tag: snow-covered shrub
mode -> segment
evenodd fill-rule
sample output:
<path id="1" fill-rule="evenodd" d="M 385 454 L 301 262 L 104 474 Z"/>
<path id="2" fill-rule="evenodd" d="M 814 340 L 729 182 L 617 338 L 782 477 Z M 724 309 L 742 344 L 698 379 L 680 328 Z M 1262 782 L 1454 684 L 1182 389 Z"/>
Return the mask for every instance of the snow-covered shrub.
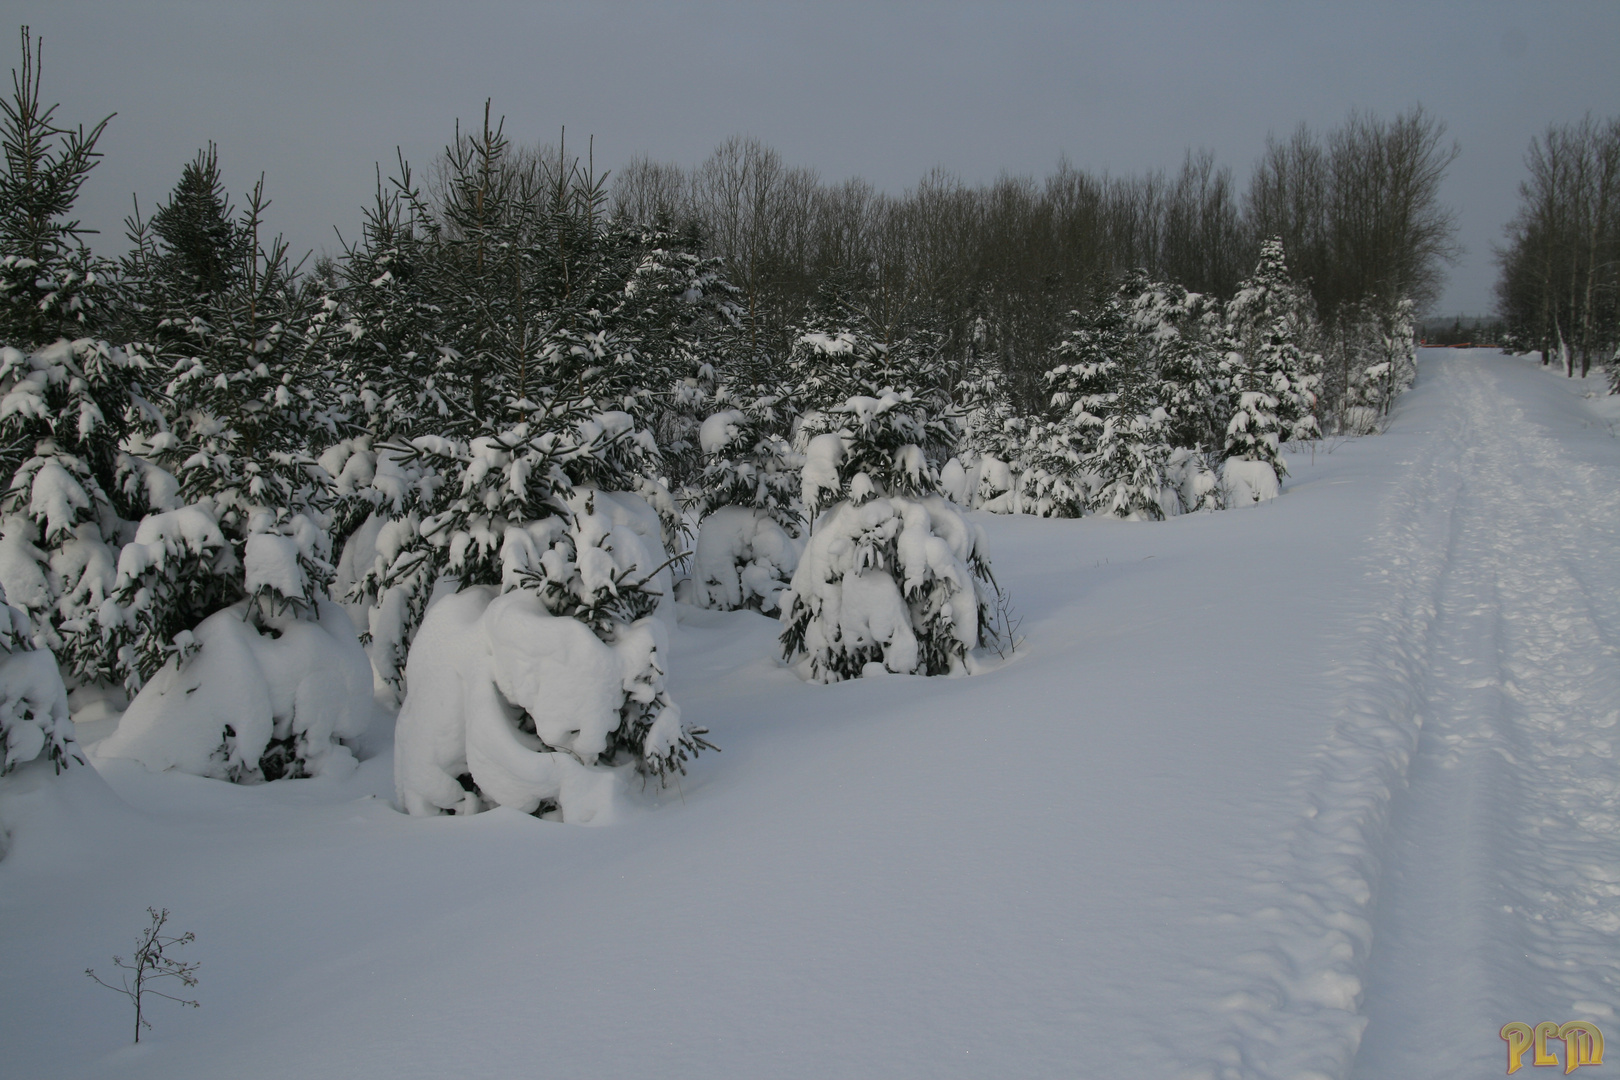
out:
<path id="1" fill-rule="evenodd" d="M 700 606 L 728 610 L 746 607 L 768 613 L 776 611 L 779 595 L 788 585 L 802 549 L 802 514 L 798 498 L 799 477 L 792 467 L 792 450 L 783 438 L 772 433 L 760 407 L 749 411 L 727 410 L 706 418 L 700 432 L 704 461 L 701 497 L 693 506 L 702 516 L 691 575 L 691 599 Z"/>
<path id="2" fill-rule="evenodd" d="M 783 597 L 783 654 L 807 680 L 832 682 L 882 671 L 935 675 L 967 671 L 971 651 L 988 641 L 991 580 L 982 530 L 968 522 L 959 508 L 938 494 L 938 463 L 950 444 L 948 426 L 908 393 L 888 393 L 879 398 L 856 397 L 830 412 L 806 418 L 802 497 L 817 517 L 788 594 Z"/>
<path id="3" fill-rule="evenodd" d="M 872 497 L 862 502 L 840 501 L 818 519 L 784 602 L 783 654 L 807 680 L 833 682 L 883 671 L 929 675 L 967 672 L 971 652 L 989 640 L 991 595 L 989 568 L 982 529 L 968 522 L 959 509 L 941 496 Z"/>
<path id="4" fill-rule="evenodd" d="M 1173 450 L 1166 464 L 1166 473 L 1178 495 L 1182 511 L 1189 513 L 1222 508 L 1221 486 L 1218 476 L 1210 467 L 1204 453 L 1179 447 Z"/>
<path id="5" fill-rule="evenodd" d="M 780 599 L 797 566 L 804 543 L 761 509 L 744 506 L 722 506 L 706 517 L 701 524 L 693 560 L 691 598 L 697 606 L 720 610 L 754 609 L 768 614 L 778 611 Z"/>
<path id="6" fill-rule="evenodd" d="M 473 587 L 442 599 L 428 611 L 407 667 L 409 691 L 397 721 L 395 766 L 396 791 L 401 809 L 411 814 L 468 813 L 496 804 L 528 813 L 558 812 L 565 822 L 603 824 L 611 815 L 614 793 L 633 754 L 627 753 L 626 728 L 639 725 L 642 707 L 662 696 L 659 656 L 668 652 L 664 625 L 657 618 L 642 618 L 626 627 L 609 643 L 578 619 L 554 615 L 534 592 L 522 589 L 499 593 L 491 587 Z M 665 699 L 652 722 L 640 732 L 639 756 L 659 762 L 682 756 L 695 735 L 682 727 L 678 710 Z"/>
<path id="7" fill-rule="evenodd" d="M 1224 505 L 1234 507 L 1266 501 L 1277 497 L 1280 491 L 1277 469 L 1267 460 L 1232 457 L 1223 462 L 1221 474 Z"/>
<path id="8" fill-rule="evenodd" d="M 409 644 L 442 582 L 451 587 L 481 584 L 510 587 L 517 583 L 506 559 L 522 545 L 541 551 L 568 533 L 573 492 L 634 488 L 651 470 L 657 451 L 651 437 L 623 411 L 584 415 L 569 411 L 553 416 L 539 410 L 534 421 L 516 424 L 497 434 L 465 440 L 427 435 L 379 448 L 371 485 L 377 493 L 378 513 L 388 519 L 377 528 L 370 564 L 354 567 L 358 580 L 350 598 L 374 608 L 371 631 L 379 675 L 396 679 L 403 674 Z M 652 572 L 665 556 L 639 566 L 643 576 Z M 662 524 L 653 513 L 654 537 L 660 537 Z M 578 565 L 571 555 L 558 567 Z M 549 530 L 550 539 L 541 542 L 536 536 Z"/>
<path id="9" fill-rule="evenodd" d="M 1017 498 L 1018 482 L 1012 467 L 1009 463 L 991 455 L 980 456 L 976 467 L 972 507 L 992 513 L 1007 514 L 1018 512 Z"/>
<path id="10" fill-rule="evenodd" d="M 465 742 L 457 719 L 422 705 L 442 693 L 429 683 L 419 690 L 413 672 L 435 670 L 435 660 L 415 658 L 421 650 L 443 651 L 417 638 L 429 614 L 473 586 L 528 596 L 550 617 L 572 624 L 621 658 L 611 685 L 614 721 L 584 764 L 594 768 L 631 764 L 643 774 L 665 778 L 707 744 L 700 729 L 685 728 L 663 685 L 669 654 L 660 637 L 673 606 L 673 584 L 660 516 L 640 494 L 602 490 L 592 482 L 632 483 L 656 450 L 649 435 L 622 412 L 583 416 L 567 413 L 517 425 L 498 435 L 460 441 L 426 435 L 379 453 L 373 483 L 387 495 L 382 509 L 390 518 L 375 531 L 371 564 L 358 570 L 359 592 L 373 604 L 374 655 L 382 649 L 402 679 L 404 720 L 396 740 L 397 761 L 440 760 L 443 740 Z M 507 643 L 535 670 L 552 670 L 548 649 L 576 630 L 555 627 L 545 635 Z M 402 806 L 452 808 L 440 797 L 408 800 L 401 787 Z M 482 794 L 485 802 L 503 801 L 493 789 Z M 521 730 L 520 713 L 511 712 L 510 721 Z"/>
<path id="11" fill-rule="evenodd" d="M 325 531 L 301 514 L 278 525 L 272 512 L 260 511 L 250 523 L 241 558 L 217 524 L 211 500 L 146 516 L 120 554 L 115 590 L 98 615 L 94 631 L 125 672 L 124 687 L 134 696 L 115 733 L 102 744 L 107 756 L 134 758 L 157 770 L 172 769 L 236 782 L 315 775 L 351 758 L 340 742 L 360 735 L 371 716 L 371 669 L 347 613 L 327 598 L 321 582 L 330 577 Z"/>
<path id="12" fill-rule="evenodd" d="M 805 457 L 801 475 L 801 498 L 809 514 L 814 515 L 841 499 L 861 502 L 877 494 L 911 496 L 938 493 L 939 467 L 954 445 L 956 433 L 931 404 L 908 390 L 885 390 L 880 396 L 855 396 L 829 410 L 806 415 L 798 435 Z"/>
<path id="13" fill-rule="evenodd" d="M 486 805 L 507 805 L 529 812 L 559 809 L 569 821 L 601 820 L 611 801 L 619 765 L 661 778 L 683 770 L 687 759 L 709 745 L 700 729 L 686 727 L 664 687 L 668 647 L 670 572 L 663 557 L 658 518 L 637 495 L 576 489 L 568 499 L 567 514 L 507 528 L 500 555 L 506 572 L 503 587 L 475 586 L 438 600 L 430 607 L 411 648 L 396 741 L 396 785 L 401 808 L 413 814 L 476 810 Z"/>
<path id="14" fill-rule="evenodd" d="M 941 492 L 948 498 L 959 505 L 966 507 L 972 507 L 972 498 L 977 482 L 977 468 L 971 475 L 964 465 L 960 456 L 953 456 L 941 467 L 939 483 Z"/>
<path id="15" fill-rule="evenodd" d="M 99 650 L 116 660 L 126 690 L 134 695 L 177 651 L 184 657 L 196 642 L 189 632 L 206 618 L 240 597 L 241 566 L 207 506 L 185 506 L 143 517 L 131 541 L 120 552 L 112 597 L 98 610 L 94 624 L 79 631 L 83 638 L 95 637 Z"/>
<path id="16" fill-rule="evenodd" d="M 217 612 L 178 636 L 175 652 L 135 695 L 115 731 L 95 747 L 98 757 L 134 759 L 157 771 L 170 770 L 237 782 L 319 775 L 351 767 L 354 759 L 345 742 L 361 735 L 373 716 L 372 679 L 369 664 L 344 609 L 325 599 L 316 602 L 310 617 L 287 608 L 277 613 L 259 601 L 245 600 Z"/>
<path id="17" fill-rule="evenodd" d="M 0 777 L 33 760 L 49 760 L 57 773 L 73 762 L 83 763 L 74 741 L 66 693 L 55 658 L 48 649 L 33 646 L 34 632 L 26 612 L 7 603 L 5 593 L 0 589 L 0 755 Z"/>

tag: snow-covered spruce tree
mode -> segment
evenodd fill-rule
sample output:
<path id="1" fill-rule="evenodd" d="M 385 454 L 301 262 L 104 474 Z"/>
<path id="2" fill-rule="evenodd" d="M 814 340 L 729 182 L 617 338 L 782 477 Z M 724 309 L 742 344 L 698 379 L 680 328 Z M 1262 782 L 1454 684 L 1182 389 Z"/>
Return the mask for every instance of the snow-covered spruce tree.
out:
<path id="1" fill-rule="evenodd" d="M 872 393 L 884 387 L 885 350 L 857 325 L 829 324 L 829 320 L 814 318 L 796 330 L 788 361 L 788 382 L 793 406 L 802 414 L 835 407 L 853 396 Z"/>
<path id="2" fill-rule="evenodd" d="M 1277 413 L 1279 400 L 1272 392 L 1264 371 L 1248 363 L 1243 355 L 1234 351 L 1228 354 L 1227 367 L 1231 378 L 1233 410 L 1227 426 L 1221 475 L 1228 506 L 1269 500 L 1279 493 L 1280 480 L 1287 472 L 1280 455 L 1280 424 Z"/>
<path id="3" fill-rule="evenodd" d="M 1153 397 L 1165 413 L 1166 437 L 1171 449 L 1164 466 L 1185 511 L 1217 508 L 1220 487 L 1214 471 L 1225 443 L 1225 426 L 1233 411 L 1227 401 L 1230 389 L 1221 364 L 1222 312 L 1219 305 L 1174 283 L 1144 282 L 1131 305 L 1129 319 L 1137 341 L 1137 363 L 1154 381 Z"/>
<path id="4" fill-rule="evenodd" d="M 885 671 L 933 675 L 968 671 L 972 652 L 990 638 L 989 614 L 992 583 L 982 530 L 966 521 L 960 509 L 938 492 L 938 468 L 954 441 L 950 425 L 909 391 L 889 391 L 878 397 L 856 396 L 834 409 L 807 417 L 800 434 L 805 454 L 801 494 L 815 523 L 782 608 L 784 657 L 809 681 L 832 682 Z"/>
<path id="5" fill-rule="evenodd" d="M 619 229 L 615 242 L 636 254 L 619 299 L 607 320 L 616 337 L 633 342 L 639 360 L 636 397 L 645 400 L 638 413 L 659 442 L 664 479 L 670 490 L 695 495 L 706 463 L 699 435 L 704 420 L 737 391 L 729 378 L 731 353 L 737 339 L 736 288 L 722 277 L 720 260 L 700 256 L 695 237 L 677 235 L 659 223 Z"/>
<path id="6" fill-rule="evenodd" d="M 64 685 L 57 665 L 50 651 L 33 645 L 36 636 L 26 612 L 6 602 L 4 591 L 0 591 L 0 778 L 22 766 L 37 760 L 48 761 L 57 773 L 74 763 L 84 764 L 74 740 Z"/>
<path id="7" fill-rule="evenodd" d="M 1412 302 L 1406 299 L 1393 304 L 1380 303 L 1377 297 L 1359 304 L 1349 322 L 1353 338 L 1347 345 L 1353 352 L 1353 362 L 1347 365 L 1348 373 L 1341 426 L 1354 434 L 1368 433 L 1388 414 L 1396 398 L 1413 384 L 1416 374 L 1416 352 Z"/>
<path id="8" fill-rule="evenodd" d="M 41 46 L 26 26 L 21 29 L 22 68 L 12 70 L 13 91 L 9 99 L 0 99 L 0 138 L 7 165 L 0 177 L 0 342 L 20 348 L 48 344 L 60 338 L 72 340 L 93 335 L 105 274 L 81 241 L 86 230 L 68 215 L 100 154 L 95 149 L 110 116 L 90 129 L 59 127 L 54 120 L 56 106 L 41 105 Z"/>
<path id="9" fill-rule="evenodd" d="M 1280 437 L 1285 441 L 1320 437 L 1320 428 L 1315 413 L 1323 363 L 1317 344 L 1321 337 L 1308 294 L 1290 277 L 1281 240 L 1273 237 L 1262 244 L 1260 257 L 1253 275 L 1244 281 L 1226 308 L 1227 333 L 1248 369 L 1244 381 L 1252 387 L 1263 387 L 1277 400 L 1276 411 Z"/>
<path id="10" fill-rule="evenodd" d="M 1026 512 L 1049 517 L 1078 517 L 1085 511 L 1093 477 L 1092 469 L 1105 419 L 1113 409 L 1130 366 L 1135 344 L 1119 291 L 1103 292 L 1088 310 L 1071 313 L 1072 326 L 1052 349 L 1051 363 L 1044 377 L 1049 400 L 1047 418 L 1031 431 L 1026 468 L 1020 479 L 1022 509 Z"/>
<path id="11" fill-rule="evenodd" d="M 627 765 L 646 775 L 667 778 L 707 744 L 702 730 L 685 726 L 663 686 L 668 653 L 666 604 L 673 589 L 658 516 L 642 498 L 623 491 L 657 450 L 626 412 L 586 415 L 560 407 L 539 409 L 504 433 L 463 441 L 424 436 L 381 454 L 387 472 L 412 476 L 402 514 L 385 525 L 377 539 L 378 558 L 361 584 L 375 591 L 401 631 L 420 621 L 408 651 L 396 749 L 396 785 L 402 808 L 412 813 L 471 810 L 493 803 L 583 820 L 600 817 L 614 766 Z M 461 590 L 428 606 L 437 588 Z"/>
<path id="12" fill-rule="evenodd" d="M 1191 293 L 1174 283 L 1150 282 L 1137 297 L 1130 312 L 1130 322 L 1137 337 L 1140 359 L 1159 384 L 1156 395 L 1166 410 L 1174 446 L 1216 451 L 1223 445 L 1225 424 L 1230 413 L 1224 404 L 1228 389 L 1222 367 L 1220 307 L 1201 294 Z"/>
<path id="13" fill-rule="evenodd" d="M 1159 520 L 1181 509 L 1179 491 L 1169 468 L 1173 449 L 1168 415 L 1155 399 L 1155 386 L 1147 372 L 1139 369 L 1128 373 L 1105 419 L 1088 466 L 1094 477 L 1088 492 L 1087 512 L 1131 519 Z"/>
<path id="14" fill-rule="evenodd" d="M 367 596 L 356 592 L 360 578 L 374 563 L 378 534 L 405 499 L 400 474 L 378 475 L 387 465 L 376 448 L 449 423 L 459 403 L 443 389 L 444 367 L 455 367 L 456 353 L 445 345 L 449 326 L 454 326 L 453 291 L 418 216 L 424 204 L 402 157 L 398 174 L 384 183 L 379 169 L 373 201 L 364 211 L 361 234 L 333 266 L 334 332 L 327 339 L 333 371 L 333 414 L 341 435 L 317 459 L 327 488 L 329 531 L 336 559 L 332 591 L 361 632 L 379 676 L 390 682 L 402 677 L 403 653 L 396 658 L 392 638 L 379 649 L 372 622 L 380 615 Z"/>
<path id="15" fill-rule="evenodd" d="M 1280 442 L 1320 434 L 1314 413 L 1321 362 L 1320 354 L 1306 350 L 1316 337 L 1308 299 L 1289 277 L 1280 239 L 1265 241 L 1254 275 L 1243 282 L 1227 306 L 1225 370 L 1230 380 L 1232 413 L 1229 420 L 1221 475 L 1229 506 L 1274 498 L 1286 470 L 1280 455 Z"/>
<path id="16" fill-rule="evenodd" d="M 779 433 L 774 398 L 752 400 L 748 409 L 727 409 L 707 417 L 699 434 L 704 460 L 700 494 L 691 506 L 701 519 L 691 577 L 691 600 L 699 606 L 724 610 L 749 608 L 771 614 L 779 609 L 779 599 L 791 579 L 803 547 L 803 511 L 798 500 L 799 478 L 790 444 Z"/>
<path id="17" fill-rule="evenodd" d="M 339 434 L 332 410 L 327 341 L 336 304 L 297 277 L 280 237 L 264 245 L 258 236 L 266 201 L 261 181 L 224 239 L 233 258 L 216 267 L 211 282 L 194 271 L 202 253 L 187 253 L 181 245 L 186 236 L 157 232 L 153 295 L 168 294 L 185 314 L 162 318 L 156 363 L 168 373 L 160 400 L 163 415 L 140 426 L 139 448 L 178 479 L 182 503 L 211 518 L 230 547 L 230 555 L 213 565 L 231 580 L 221 584 L 220 596 L 261 598 L 276 610 L 288 605 L 311 613 L 331 578 L 330 546 L 324 525 L 324 492 L 314 457 Z M 248 552 L 290 543 L 298 551 L 292 568 L 274 579 L 250 578 Z M 130 672 L 133 687 L 151 677 L 151 660 L 168 646 L 137 645 L 145 659 Z M 198 163 L 192 163 L 173 201 L 154 217 L 155 224 L 177 206 Z M 140 588 L 130 576 L 126 582 L 126 602 Z M 200 286 L 188 299 L 181 294 L 195 282 Z M 199 621 L 211 611 L 192 611 Z"/>
<path id="18" fill-rule="evenodd" d="M 77 195 L 98 157 L 94 147 L 106 121 L 87 133 L 54 125 L 54 107 L 41 107 L 37 45 L 23 29 L 23 70 L 13 72 L 13 96 L 0 104 L 6 167 L 0 178 L 0 482 L 0 579 L 12 601 L 31 613 L 40 646 L 54 648 L 73 679 L 82 683 L 117 677 L 97 635 L 85 631 L 113 588 L 117 547 L 148 502 L 142 468 L 119 447 L 139 399 L 140 357 L 89 336 L 106 330 L 106 276 L 82 246 L 79 224 L 69 218 Z"/>
<path id="19" fill-rule="evenodd" d="M 787 360 L 787 402 L 802 414 L 838 407 L 854 396 L 874 396 L 886 390 L 908 390 L 946 412 L 953 383 L 942 350 L 942 335 L 922 329 L 908 336 L 895 336 L 893 328 L 880 324 L 857 300 L 858 289 L 850 274 L 834 273 L 819 285 L 815 301 L 791 328 L 791 346 Z"/>
<path id="20" fill-rule="evenodd" d="M 421 336 L 435 391 L 430 399 L 378 379 L 368 388 L 380 398 L 404 403 L 403 415 L 370 446 L 332 454 L 359 499 L 378 508 L 366 558 L 352 558 L 356 599 L 370 608 L 371 650 L 377 673 L 404 693 L 396 739 L 396 791 L 402 808 L 414 813 L 465 812 L 496 804 L 582 821 L 600 819 L 625 768 L 665 780 L 706 744 L 701 730 L 685 726 L 663 687 L 672 584 L 665 544 L 673 513 L 650 423 L 684 357 L 675 346 L 649 361 L 638 348 L 656 309 L 680 314 L 686 297 L 664 291 L 670 267 L 648 269 L 646 251 L 602 212 L 600 179 L 564 155 L 512 155 L 496 123 L 447 147 L 442 189 L 431 199 L 405 188 L 419 268 L 412 275 L 433 314 Z M 363 328 L 380 322 L 361 310 L 378 292 L 353 287 L 364 271 L 346 271 L 346 320 Z"/>
<path id="21" fill-rule="evenodd" d="M 141 464 L 119 450 L 141 365 L 140 360 L 99 340 L 58 341 L 27 351 L 0 346 L 0 465 L 9 483 L 1 498 L 0 579 L 15 603 L 31 612 L 41 645 L 57 650 L 67 670 L 82 681 L 116 680 L 116 674 L 90 625 L 113 590 L 118 547 L 129 531 L 127 516 L 136 516 L 154 497 L 162 499 L 165 484 L 158 479 L 148 488 Z"/>
<path id="22" fill-rule="evenodd" d="M 745 409 L 724 410 L 706 420 L 702 433 L 706 458 L 702 495 L 695 503 L 706 515 L 699 537 L 692 581 L 692 598 L 702 605 L 729 608 L 745 606 L 772 613 L 794 572 L 802 550 L 803 510 L 798 499 L 800 475 L 786 439 L 788 411 L 797 409 L 800 438 L 826 429 L 827 409 L 841 408 L 847 401 L 892 396 L 900 385 L 920 414 L 945 410 L 944 366 L 928 340 L 904 339 L 887 345 L 879 342 L 871 318 L 851 301 L 847 282 L 837 276 L 820 288 L 816 303 L 796 327 L 788 360 L 789 388 L 785 395 L 756 388 Z M 941 422 L 942 447 L 954 441 L 954 429 Z"/>
<path id="23" fill-rule="evenodd" d="M 58 666 L 49 649 L 34 647 L 36 634 L 25 611 L 6 603 L 4 592 L 0 589 L 0 792 L 4 792 L 19 770 L 39 773 L 48 768 L 54 776 L 72 765 L 85 763 L 75 742 L 66 689 Z M 0 820 L 0 858 L 5 855 L 9 837 L 5 822 Z"/>
<path id="24" fill-rule="evenodd" d="M 179 480 L 179 505 L 147 514 L 119 555 L 115 596 L 99 613 L 99 632 L 135 697 L 103 753 L 235 782 L 304 776 L 353 766 L 346 742 L 361 734 L 372 715 L 370 669 L 347 615 L 327 597 L 332 572 L 325 482 L 313 455 L 336 436 L 327 345 L 335 304 L 295 276 L 280 240 L 261 245 L 258 232 L 266 202 L 260 183 L 237 222 L 226 218 L 212 155 L 199 155 L 153 223 L 138 269 L 150 277 L 148 318 L 156 319 L 153 363 L 167 370 L 159 415 L 144 417 L 130 444 L 140 457 L 160 464 Z"/>
<path id="25" fill-rule="evenodd" d="M 1005 377 L 992 362 L 981 364 L 957 386 L 963 432 L 958 445 L 958 454 L 941 467 L 941 488 L 960 505 L 995 513 L 1012 513 L 1018 510 L 1018 478 L 1025 470 L 1031 423 L 1029 418 L 1019 414 L 1012 402 Z"/>

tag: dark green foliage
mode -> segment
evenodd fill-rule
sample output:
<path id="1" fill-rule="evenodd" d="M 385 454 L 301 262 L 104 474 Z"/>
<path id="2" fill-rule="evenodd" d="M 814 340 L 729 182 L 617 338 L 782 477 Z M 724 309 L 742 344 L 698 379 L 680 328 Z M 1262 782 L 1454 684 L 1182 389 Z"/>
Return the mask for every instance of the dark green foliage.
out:
<path id="1" fill-rule="evenodd" d="M 0 139 L 7 165 L 0 177 L 0 342 L 26 349 L 50 343 L 60 337 L 77 338 L 93 331 L 103 272 L 81 241 L 87 231 L 68 215 L 100 154 L 94 149 L 111 116 L 89 129 L 60 127 L 54 121 L 56 106 L 41 106 L 41 44 L 22 27 L 22 68 L 12 70 L 13 96 L 0 102 Z"/>

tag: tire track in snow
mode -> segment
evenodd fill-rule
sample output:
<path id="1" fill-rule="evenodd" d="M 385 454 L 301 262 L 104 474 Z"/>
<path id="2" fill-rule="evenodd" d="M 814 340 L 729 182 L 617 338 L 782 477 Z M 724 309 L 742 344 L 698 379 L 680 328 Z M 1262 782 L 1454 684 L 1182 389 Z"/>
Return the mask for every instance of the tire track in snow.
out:
<path id="1" fill-rule="evenodd" d="M 1258 876 L 1253 922 L 1264 943 L 1225 972 L 1231 1036 L 1206 1054 L 1190 1074 L 1207 1077 L 1480 1077 L 1504 1068 L 1497 1028 L 1507 1020 L 1611 1018 L 1620 999 L 1620 498 L 1615 475 L 1583 462 L 1539 429 L 1511 399 L 1516 361 L 1447 355 L 1426 364 L 1438 426 L 1384 502 L 1366 557 L 1383 586 L 1377 608 L 1361 620 L 1340 678 L 1345 688 L 1333 732 L 1298 785 L 1306 814 L 1282 845 L 1286 853 Z"/>
<path id="2" fill-rule="evenodd" d="M 1292 785 L 1304 811 L 1298 825 L 1279 841 L 1280 857 L 1256 870 L 1252 919 L 1260 946 L 1237 958 L 1230 969 L 1205 974 L 1220 988 L 1214 1007 L 1227 1016 L 1229 1035 L 1203 1051 L 1185 1076 L 1220 1080 L 1341 1078 L 1348 1073 L 1364 1032 L 1363 980 L 1372 942 L 1371 906 L 1381 874 L 1380 854 L 1395 793 L 1402 787 L 1417 741 L 1442 580 L 1456 553 L 1454 521 L 1467 430 L 1456 410 L 1445 410 L 1441 429 L 1424 441 L 1381 506 L 1366 560 L 1379 585 L 1377 602 L 1357 620 L 1345 661 L 1332 675 L 1345 687 L 1331 734 Z"/>
<path id="3" fill-rule="evenodd" d="M 1392 836 L 1389 879 L 1373 918 L 1377 931 L 1369 972 L 1369 1030 L 1353 1074 L 1373 1078 L 1400 1072 L 1437 1077 L 1487 1075 L 1505 1067 L 1497 1030 L 1507 1020 L 1613 1019 L 1620 992 L 1620 771 L 1616 767 L 1615 727 L 1620 721 L 1620 499 L 1614 476 L 1577 459 L 1542 431 L 1502 389 L 1511 360 L 1479 367 L 1453 363 L 1450 381 L 1470 424 L 1471 450 L 1457 517 L 1463 543 L 1449 574 L 1425 697 L 1429 712 Z"/>

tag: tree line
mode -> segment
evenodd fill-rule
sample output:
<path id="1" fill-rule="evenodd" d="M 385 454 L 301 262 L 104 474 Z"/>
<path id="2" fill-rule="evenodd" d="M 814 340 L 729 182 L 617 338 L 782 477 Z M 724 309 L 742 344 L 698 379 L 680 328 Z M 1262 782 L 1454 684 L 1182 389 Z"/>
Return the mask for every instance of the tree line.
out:
<path id="1" fill-rule="evenodd" d="M 1597 120 L 1589 115 L 1576 123 L 1553 125 L 1532 140 L 1524 158 L 1528 176 L 1519 184 L 1520 207 L 1497 254 L 1500 271 L 1497 287 L 1498 307 L 1510 346 L 1520 351 L 1540 353 L 1544 365 L 1556 357 L 1568 375 L 1587 375 L 1595 362 L 1610 361 L 1612 385 L 1620 393 L 1620 388 L 1620 246 L 1620 118 Z"/>
<path id="2" fill-rule="evenodd" d="M 553 804 L 565 773 L 626 765 L 665 778 L 708 744 L 666 694 L 667 644 L 657 622 L 672 599 L 782 612 L 784 657 L 813 679 L 856 678 L 870 670 L 962 673 L 997 635 L 988 554 L 959 509 L 1153 518 L 1275 496 L 1287 441 L 1372 428 L 1411 378 L 1415 306 L 1432 296 L 1451 233 L 1436 187 L 1453 154 L 1440 123 L 1420 111 L 1273 142 L 1244 200 L 1209 154 L 1190 154 L 1176 177 L 1097 178 L 1065 165 L 1051 176 L 970 187 L 937 172 L 898 198 L 856 181 L 828 186 L 750 139 L 731 140 L 695 171 L 639 162 L 611 182 L 577 146 L 515 148 L 489 105 L 420 173 L 402 158 L 377 180 L 361 231 L 339 256 L 303 269 L 263 226 L 268 197 L 262 180 L 234 204 L 212 145 L 200 150 L 153 213 L 128 219 L 130 250 L 116 262 L 93 254 L 71 212 L 105 126 L 68 127 L 41 103 L 37 50 L 26 32 L 3 125 L 6 168 L 0 191 L 0 579 L 34 646 L 53 650 L 71 686 L 134 695 L 111 748 L 135 756 L 188 746 L 187 768 L 234 780 L 306 775 L 328 767 L 368 714 L 361 679 L 345 672 L 346 603 L 377 677 L 403 699 L 399 759 L 417 771 L 399 798 L 424 813 L 483 805 L 500 790 L 531 810 Z M 466 743 L 432 727 L 450 712 L 408 702 L 434 658 L 483 642 L 496 652 L 466 662 L 496 672 L 512 639 L 487 619 L 592 660 L 589 718 L 529 711 L 521 679 L 467 731 L 497 732 L 503 759 L 467 773 Z M 325 634 L 320 678 L 357 692 L 246 724 L 186 680 L 228 679 L 230 656 L 253 657 Z M 873 566 L 905 571 L 879 590 Z"/>
<path id="3" fill-rule="evenodd" d="M 741 289 L 753 345 L 785 356 L 793 322 L 829 280 L 842 284 L 868 314 L 883 341 L 932 332 L 959 374 L 988 357 L 1000 368 L 1024 408 L 1040 404 L 1047 353 L 1062 336 L 1069 313 L 1092 307 L 1132 269 L 1225 302 L 1258 259 L 1262 241 L 1280 237 L 1296 277 L 1310 292 L 1325 354 L 1322 413 L 1331 425 L 1343 409 L 1351 374 L 1366 340 L 1393 327 L 1403 300 L 1422 310 L 1438 297 L 1444 264 L 1456 254 L 1453 214 L 1439 202 L 1440 181 L 1459 150 L 1445 139 L 1445 125 L 1418 106 L 1387 121 L 1359 111 L 1325 134 L 1302 126 L 1285 139 L 1270 139 L 1245 192 L 1209 150 L 1188 151 L 1179 170 L 1130 176 L 1093 175 L 1063 160 L 1046 178 L 1006 175 L 987 185 L 969 185 L 937 168 L 899 196 L 880 192 L 861 179 L 824 183 L 813 168 L 791 166 L 757 139 L 733 137 L 694 169 L 636 158 L 614 179 L 613 212 L 631 220 L 665 222 L 722 260 L 728 278 Z"/>

